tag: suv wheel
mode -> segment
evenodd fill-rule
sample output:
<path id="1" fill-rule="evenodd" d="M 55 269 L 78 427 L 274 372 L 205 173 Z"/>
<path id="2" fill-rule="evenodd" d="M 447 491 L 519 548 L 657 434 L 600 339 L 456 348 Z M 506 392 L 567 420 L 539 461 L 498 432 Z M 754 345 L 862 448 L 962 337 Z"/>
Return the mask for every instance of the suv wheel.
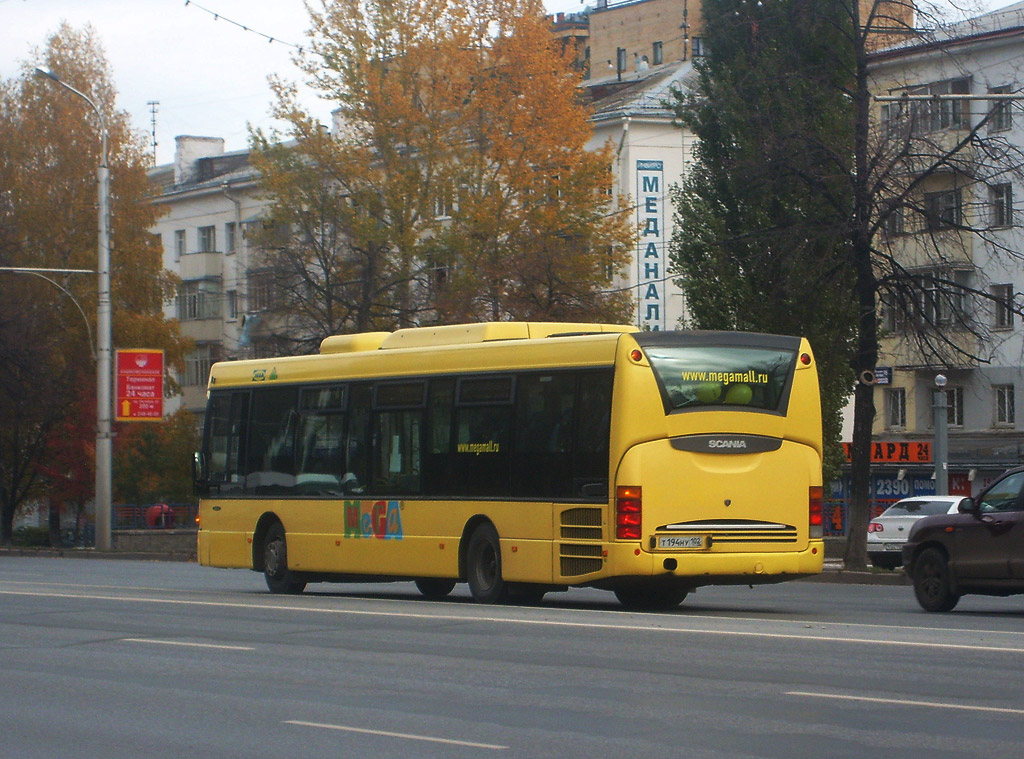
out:
<path id="1" fill-rule="evenodd" d="M 926 548 L 913 564 L 913 582 L 916 598 L 923 609 L 930 612 L 943 612 L 952 610 L 958 603 L 960 595 L 953 592 L 947 558 L 941 550 L 936 548 Z"/>

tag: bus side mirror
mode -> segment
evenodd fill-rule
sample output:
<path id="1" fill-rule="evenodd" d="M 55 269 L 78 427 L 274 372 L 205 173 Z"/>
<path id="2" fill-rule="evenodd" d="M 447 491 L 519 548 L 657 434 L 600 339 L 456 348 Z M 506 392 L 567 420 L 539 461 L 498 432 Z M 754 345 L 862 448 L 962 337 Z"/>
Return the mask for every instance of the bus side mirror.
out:
<path id="1" fill-rule="evenodd" d="M 193 485 L 197 493 L 204 494 L 208 483 L 208 473 L 206 455 L 201 450 L 193 453 L 192 468 Z"/>

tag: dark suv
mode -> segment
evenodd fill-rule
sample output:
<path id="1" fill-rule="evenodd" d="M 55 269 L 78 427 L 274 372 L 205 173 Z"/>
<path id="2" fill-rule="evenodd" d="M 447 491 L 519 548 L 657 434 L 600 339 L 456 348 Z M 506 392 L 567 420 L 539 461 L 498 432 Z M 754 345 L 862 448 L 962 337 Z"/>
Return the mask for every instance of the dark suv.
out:
<path id="1" fill-rule="evenodd" d="M 963 500 L 957 513 L 929 516 L 918 521 L 912 528 L 902 552 L 903 564 L 912 580 L 918 602 L 926 611 L 948 611 L 954 608 L 963 594 L 979 594 L 1005 596 L 1024 592 L 1024 467 L 1008 470 L 975 498 Z"/>

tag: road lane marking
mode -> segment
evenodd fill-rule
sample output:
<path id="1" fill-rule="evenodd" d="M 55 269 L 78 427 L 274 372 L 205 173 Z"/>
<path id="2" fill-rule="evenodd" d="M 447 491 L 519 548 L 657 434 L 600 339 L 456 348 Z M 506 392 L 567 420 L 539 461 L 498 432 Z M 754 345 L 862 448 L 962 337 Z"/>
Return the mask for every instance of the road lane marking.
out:
<path id="1" fill-rule="evenodd" d="M 1024 647 L 950 643 L 897 639 L 890 640 L 865 637 L 828 636 L 821 634 L 791 633 L 778 633 L 759 631 L 702 629 L 694 627 L 666 626 L 675 619 L 686 619 L 658 615 L 648 626 L 606 623 L 582 622 L 548 619 L 520 619 L 496 616 L 465 616 L 461 615 L 311 607 L 284 603 L 257 604 L 220 601 L 206 601 L 190 599 L 173 599 L 32 591 L 17 591 L 0 589 L 0 595 L 44 597 L 221 608 L 271 610 L 325 614 L 465 623 L 493 623 L 509 625 L 544 626 L 583 629 L 627 631 L 639 631 L 808 641 L 824 643 L 842 643 L 897 647 L 967 651 L 974 652 L 1024 654 Z M 926 632 L 934 632 L 933 628 L 921 628 Z M 798 621 L 789 624 L 799 625 L 806 624 Z"/>
<path id="2" fill-rule="evenodd" d="M 175 646 L 205 648 L 226 650 L 255 651 L 255 647 L 219 644 L 200 643 L 192 642 L 166 640 L 145 638 L 122 638 L 121 640 L 125 642 L 129 642 Z"/>
<path id="3" fill-rule="evenodd" d="M 510 746 L 474 742 L 420 735 L 368 729 L 341 725 L 309 722 L 297 720 L 285 720 L 284 724 L 366 734 L 378 736 L 406 739 L 461 746 L 494 750 L 508 750 Z"/>
<path id="4" fill-rule="evenodd" d="M 48 588 L 58 587 L 99 589 L 110 592 L 127 591 L 148 591 L 172 593 L 191 593 L 194 589 L 184 588 L 166 588 L 101 584 L 62 583 L 13 580 L 4 582 L 0 580 L 0 585 L 21 586 L 39 585 Z M 821 630 L 855 627 L 859 630 L 897 631 L 902 635 L 908 628 L 904 625 L 865 623 L 832 622 L 813 619 L 790 619 L 787 623 Z M 925 632 L 929 631 L 947 633 L 961 632 L 975 636 L 1002 636 L 1012 638 L 1024 637 L 1024 632 L 1008 630 L 968 629 L 944 626 L 912 628 Z M 761 624 L 772 620 L 762 617 L 733 616 L 691 613 L 690 609 L 684 609 L 680 616 L 689 621 L 707 620 L 711 621 L 750 622 Z M 584 614 L 605 615 L 623 615 L 636 613 L 620 609 L 600 609 L 561 608 L 561 610 Z M 308 593 L 307 598 L 359 598 L 359 595 Z M 389 604 L 408 603 L 409 599 L 377 597 L 372 599 L 374 603 Z M 431 603 L 440 609 L 442 602 L 436 601 Z M 251 595 L 267 596 L 263 591 Z M 17 592 L 0 590 L 0 594 L 7 592 L 13 594 Z M 445 607 L 459 604 L 447 602 Z M 388 612 L 357 612 L 371 614 Z M 636 629 L 624 625 L 623 629 Z M 547 609 L 554 612 L 554 606 Z M 312 612 L 321 610 L 307 609 Z"/>
<path id="5" fill-rule="evenodd" d="M 903 706 L 918 706 L 934 708 L 1020 715 L 1024 715 L 1024 709 L 1018 708 L 994 707 L 975 705 L 913 700 L 909 699 L 897 699 L 813 692 L 791 691 L 783 695 L 852 701 Z"/>

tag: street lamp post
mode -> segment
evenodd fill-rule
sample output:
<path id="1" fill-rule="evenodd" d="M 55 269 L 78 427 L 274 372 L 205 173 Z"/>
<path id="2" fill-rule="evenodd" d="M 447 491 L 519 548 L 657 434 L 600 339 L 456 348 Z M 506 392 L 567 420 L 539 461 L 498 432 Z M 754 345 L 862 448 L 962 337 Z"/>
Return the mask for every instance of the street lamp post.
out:
<path id="1" fill-rule="evenodd" d="M 948 409 L 945 388 L 948 379 L 942 373 L 935 376 L 936 391 L 933 396 L 934 426 L 935 432 L 934 457 L 935 475 L 935 495 L 948 495 Z"/>
<path id="2" fill-rule="evenodd" d="M 97 264 L 98 286 L 96 351 L 97 355 L 97 429 L 95 463 L 95 494 L 96 530 L 95 545 L 98 550 L 107 551 L 111 550 L 112 474 L 112 393 L 110 267 L 110 194 L 108 156 L 108 129 L 103 113 L 94 100 L 62 80 L 54 73 L 36 67 L 35 73 L 50 79 L 87 102 L 99 120 L 101 136 L 101 157 L 97 171 L 98 191 L 98 260 Z"/>

